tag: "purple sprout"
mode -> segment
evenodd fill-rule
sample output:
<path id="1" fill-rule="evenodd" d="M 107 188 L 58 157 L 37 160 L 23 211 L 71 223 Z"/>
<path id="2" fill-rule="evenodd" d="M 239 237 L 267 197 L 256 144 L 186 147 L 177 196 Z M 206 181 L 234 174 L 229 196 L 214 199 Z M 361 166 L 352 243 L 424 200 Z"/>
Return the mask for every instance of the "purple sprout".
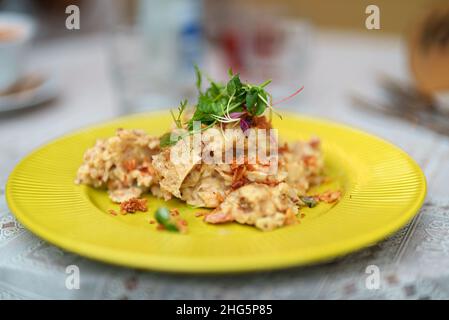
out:
<path id="1" fill-rule="evenodd" d="M 247 119 L 241 118 L 240 121 L 240 127 L 244 133 L 245 132 L 250 128 L 250 123 Z"/>
<path id="2" fill-rule="evenodd" d="M 230 116 L 230 118 L 235 119 L 239 118 L 243 115 L 247 113 L 245 112 L 233 112 L 229 114 Z"/>

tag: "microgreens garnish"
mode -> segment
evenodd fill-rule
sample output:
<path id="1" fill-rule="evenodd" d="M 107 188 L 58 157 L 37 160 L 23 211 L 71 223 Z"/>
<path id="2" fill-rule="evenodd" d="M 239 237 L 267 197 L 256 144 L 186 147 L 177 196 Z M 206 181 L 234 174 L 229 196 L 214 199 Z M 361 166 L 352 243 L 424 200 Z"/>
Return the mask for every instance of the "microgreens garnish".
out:
<path id="1" fill-rule="evenodd" d="M 170 112 L 174 122 L 178 128 L 182 128 L 183 127 L 182 120 L 182 115 L 186 108 L 188 103 L 187 99 L 184 99 L 184 100 L 180 102 L 180 106 L 178 108 L 178 113 L 177 117 L 171 109 Z"/>
<path id="2" fill-rule="evenodd" d="M 204 92 L 201 91 L 201 72 L 196 67 L 197 79 L 197 85 L 199 93 L 198 103 L 192 117 L 187 123 L 188 130 L 192 130 L 193 126 L 193 122 L 198 121 L 206 125 L 214 125 L 220 123 L 224 124 L 229 123 L 237 123 L 249 119 L 254 116 L 261 116 L 267 108 L 272 108 L 270 103 L 271 95 L 263 89 L 272 81 L 268 80 L 259 85 L 254 85 L 241 82 L 239 74 L 234 74 L 230 68 L 229 73 L 229 80 L 226 85 L 210 81 L 210 87 Z"/>
<path id="3" fill-rule="evenodd" d="M 268 80 L 259 85 L 250 84 L 241 82 L 239 74 L 235 74 L 229 68 L 229 80 L 226 84 L 218 83 L 207 77 L 210 85 L 205 91 L 202 91 L 202 74 L 199 68 L 195 65 L 196 81 L 196 85 L 198 92 L 198 99 L 193 116 L 185 123 L 182 122 L 182 115 L 187 105 L 187 100 L 183 100 L 180 104 L 177 115 L 170 111 L 177 128 L 186 128 L 189 134 L 195 133 L 194 122 L 200 122 L 202 126 L 200 130 L 202 131 L 219 124 L 221 129 L 224 124 L 239 124 L 241 129 L 245 131 L 250 128 L 253 117 L 258 117 L 263 115 L 268 107 L 270 122 L 273 113 L 280 115 L 273 110 L 272 96 L 265 89 L 272 81 Z M 160 147 L 170 146 L 177 143 L 182 137 L 182 136 L 177 139 L 171 139 L 171 133 L 166 133 L 161 138 Z M 292 95 L 280 102 L 287 100 L 300 92 L 302 88 Z"/>
<path id="4" fill-rule="evenodd" d="M 160 146 L 161 148 L 168 147 L 177 143 L 183 137 L 179 136 L 178 139 L 173 139 L 172 136 L 171 132 L 167 132 L 160 137 Z"/>

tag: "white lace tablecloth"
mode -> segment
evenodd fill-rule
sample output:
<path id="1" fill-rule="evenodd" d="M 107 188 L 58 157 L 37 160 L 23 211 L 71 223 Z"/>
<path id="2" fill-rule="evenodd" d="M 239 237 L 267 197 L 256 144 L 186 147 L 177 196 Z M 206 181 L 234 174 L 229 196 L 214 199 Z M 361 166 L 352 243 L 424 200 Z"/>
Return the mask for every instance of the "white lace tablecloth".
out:
<path id="1" fill-rule="evenodd" d="M 351 106 L 348 94 L 355 92 L 375 96 L 378 92 L 374 77 L 381 71 L 400 78 L 408 77 L 403 45 L 397 38 L 380 38 L 362 37 L 355 34 L 319 33 L 313 48 L 314 60 L 309 71 L 310 76 L 305 84 L 307 93 L 297 99 L 298 111 L 347 123 L 383 137 L 407 151 L 422 166 L 428 181 L 428 197 L 421 211 L 407 226 L 385 241 L 335 261 L 320 265 L 252 274 L 217 276 L 178 275 L 140 271 L 103 264 L 64 251 L 36 237 L 21 226 L 7 207 L 4 197 L 4 188 L 9 172 L 22 157 L 40 144 L 80 126 L 110 118 L 117 114 L 115 97 L 109 76 L 107 51 L 99 37 L 47 44 L 35 50 L 33 66 L 56 73 L 61 89 L 61 98 L 52 104 L 31 110 L 0 116 L 0 299 L 45 298 L 70 299 L 112 298 L 197 299 L 297 299 L 326 298 L 333 299 L 386 298 L 431 299 L 449 298 L 449 142 L 448 138 L 404 122 L 373 114 L 368 114 Z M 80 271 L 80 288 L 72 291 L 66 287 L 68 265 L 77 265 Z M 375 266 L 379 272 L 379 285 L 374 288 L 369 285 L 370 266 Z"/>

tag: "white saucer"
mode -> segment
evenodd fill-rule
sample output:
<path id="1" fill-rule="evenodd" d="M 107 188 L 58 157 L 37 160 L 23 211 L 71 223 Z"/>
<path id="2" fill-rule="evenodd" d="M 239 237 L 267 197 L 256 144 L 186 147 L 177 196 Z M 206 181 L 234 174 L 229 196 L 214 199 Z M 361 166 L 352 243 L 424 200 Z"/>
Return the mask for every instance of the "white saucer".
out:
<path id="1" fill-rule="evenodd" d="M 5 92 L 0 92 L 0 112 L 12 111 L 36 106 L 45 102 L 47 102 L 55 98 L 58 92 L 56 82 L 53 77 L 44 76 L 39 74 L 31 74 L 26 76 Z"/>

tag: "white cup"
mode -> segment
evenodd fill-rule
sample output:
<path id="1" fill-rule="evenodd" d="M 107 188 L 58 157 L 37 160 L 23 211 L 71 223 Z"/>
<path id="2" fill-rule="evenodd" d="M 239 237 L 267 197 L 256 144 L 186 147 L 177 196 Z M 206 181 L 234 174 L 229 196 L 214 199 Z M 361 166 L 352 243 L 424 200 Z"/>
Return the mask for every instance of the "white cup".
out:
<path id="1" fill-rule="evenodd" d="M 26 15 L 13 13 L 0 13 L 0 91 L 3 91 L 16 82 L 22 75 L 24 63 L 24 56 L 26 52 L 27 46 L 34 33 L 35 28 L 32 19 Z"/>

